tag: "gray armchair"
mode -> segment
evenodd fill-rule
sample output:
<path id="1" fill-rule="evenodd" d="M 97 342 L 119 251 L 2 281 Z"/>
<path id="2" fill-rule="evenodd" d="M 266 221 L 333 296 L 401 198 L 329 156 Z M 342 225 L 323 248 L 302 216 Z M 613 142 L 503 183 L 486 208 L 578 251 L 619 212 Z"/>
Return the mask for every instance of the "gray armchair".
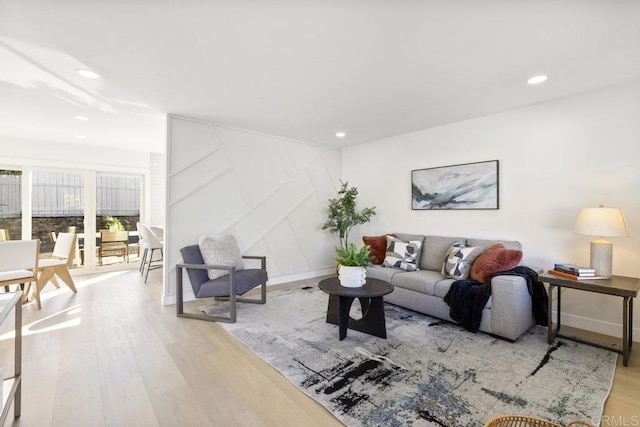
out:
<path id="1" fill-rule="evenodd" d="M 266 283 L 268 279 L 266 268 L 266 257 L 258 256 L 242 256 L 246 259 L 256 259 L 261 260 L 261 268 L 238 270 L 234 267 L 217 265 L 206 265 L 204 261 L 198 245 L 185 246 L 180 250 L 184 263 L 176 264 L 176 294 L 177 316 L 187 318 L 211 321 L 218 321 L 228 323 L 236 323 L 236 302 L 242 302 L 262 304 L 266 303 Z M 230 301 L 230 313 L 229 317 L 210 316 L 205 314 L 184 313 L 183 278 L 183 269 L 186 269 L 195 298 L 204 298 L 215 297 L 217 301 L 226 300 Z M 253 299 L 237 297 L 260 285 L 261 285 L 261 299 Z M 207 269 L 229 270 L 229 274 L 211 281 L 207 273 Z"/>

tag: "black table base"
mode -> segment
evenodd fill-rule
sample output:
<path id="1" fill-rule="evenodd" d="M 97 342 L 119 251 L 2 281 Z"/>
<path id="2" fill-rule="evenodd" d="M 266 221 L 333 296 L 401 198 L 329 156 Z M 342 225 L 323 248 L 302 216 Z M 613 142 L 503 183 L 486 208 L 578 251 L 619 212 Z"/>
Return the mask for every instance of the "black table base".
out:
<path id="1" fill-rule="evenodd" d="M 329 299 L 327 311 L 326 322 L 339 326 L 339 339 L 342 340 L 347 336 L 347 328 L 386 339 L 386 329 L 383 298 L 382 296 L 374 297 L 357 297 L 360 302 L 362 309 L 362 319 L 352 319 L 349 314 L 352 304 L 356 297 L 329 295 Z"/>

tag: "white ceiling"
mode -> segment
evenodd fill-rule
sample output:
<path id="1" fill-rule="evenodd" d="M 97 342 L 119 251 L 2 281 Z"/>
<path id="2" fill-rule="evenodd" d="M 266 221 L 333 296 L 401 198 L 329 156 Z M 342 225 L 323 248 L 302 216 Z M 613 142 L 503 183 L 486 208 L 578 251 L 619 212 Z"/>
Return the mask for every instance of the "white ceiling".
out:
<path id="1" fill-rule="evenodd" d="M 52 1 L 2 0 L 0 4 L 0 134 L 22 138 L 77 143 L 150 151 L 163 151 L 166 113 L 196 117 L 222 124 L 306 141 L 341 147 L 494 113 L 640 78 L 640 1 L 541 0 L 395 1 L 302 0 L 220 1 L 206 0 Z M 77 68 L 91 68 L 104 77 L 90 81 L 74 73 Z M 544 85 L 528 86 L 526 78 L 541 73 L 550 75 Z M 91 119 L 83 123 L 73 118 L 80 113 Z M 343 140 L 334 136 L 340 129 L 348 134 Z"/>

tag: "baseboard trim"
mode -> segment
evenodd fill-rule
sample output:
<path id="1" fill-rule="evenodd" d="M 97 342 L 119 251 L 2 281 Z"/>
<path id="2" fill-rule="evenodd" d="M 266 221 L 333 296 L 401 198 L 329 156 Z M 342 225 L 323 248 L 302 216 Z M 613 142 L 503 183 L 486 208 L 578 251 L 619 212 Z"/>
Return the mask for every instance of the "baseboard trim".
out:
<path id="1" fill-rule="evenodd" d="M 613 323 L 566 313 L 562 313 L 562 325 L 564 325 L 598 333 L 611 336 L 618 338 L 622 338 L 622 324 Z M 640 328 L 634 327 L 632 332 L 634 342 L 640 342 Z M 555 310 L 552 312 L 554 321 L 557 320 L 557 313 Z"/>

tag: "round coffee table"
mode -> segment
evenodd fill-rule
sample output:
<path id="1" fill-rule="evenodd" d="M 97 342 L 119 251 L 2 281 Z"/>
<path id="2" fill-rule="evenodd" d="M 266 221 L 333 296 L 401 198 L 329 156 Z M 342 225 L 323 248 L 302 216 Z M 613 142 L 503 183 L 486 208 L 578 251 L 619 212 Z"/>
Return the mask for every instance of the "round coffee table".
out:
<path id="1" fill-rule="evenodd" d="M 343 340 L 347 334 L 347 329 L 351 329 L 386 339 L 386 328 L 384 310 L 383 296 L 392 292 L 394 288 L 388 283 L 381 280 L 369 278 L 362 287 L 353 288 L 341 286 L 337 277 L 333 277 L 319 281 L 318 287 L 329 295 L 326 322 L 339 326 L 339 339 Z M 355 298 L 359 299 L 362 309 L 362 319 L 354 319 L 349 316 L 351 306 Z"/>

